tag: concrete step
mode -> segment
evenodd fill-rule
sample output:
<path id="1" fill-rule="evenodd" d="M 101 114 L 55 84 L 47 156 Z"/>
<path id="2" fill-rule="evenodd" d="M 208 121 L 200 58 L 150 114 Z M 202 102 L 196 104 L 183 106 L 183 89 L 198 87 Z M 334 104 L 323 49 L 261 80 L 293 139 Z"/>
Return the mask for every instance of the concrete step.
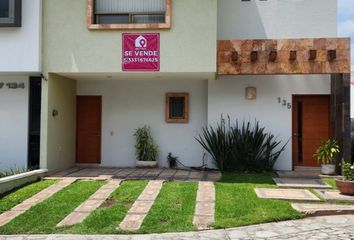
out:
<path id="1" fill-rule="evenodd" d="M 279 188 L 293 188 L 304 189 L 308 188 L 321 189 L 331 189 L 331 186 L 325 183 L 320 179 L 316 179 L 290 178 L 273 178 L 274 182 L 276 183 Z"/>
<path id="2" fill-rule="evenodd" d="M 295 210 L 304 214 L 308 216 L 317 216 L 334 215 L 349 214 L 353 214 L 354 212 L 354 206 L 352 205 L 345 205 L 325 204 L 314 204 L 296 203 L 292 203 L 291 205 Z"/>

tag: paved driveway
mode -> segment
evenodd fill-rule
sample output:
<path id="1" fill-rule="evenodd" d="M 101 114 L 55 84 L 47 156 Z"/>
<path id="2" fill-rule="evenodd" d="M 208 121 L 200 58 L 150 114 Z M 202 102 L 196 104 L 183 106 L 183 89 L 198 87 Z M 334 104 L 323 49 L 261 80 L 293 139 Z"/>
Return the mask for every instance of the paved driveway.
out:
<path id="1" fill-rule="evenodd" d="M 103 236 L 66 235 L 36 235 L 0 236 L 0 240 L 183 240 L 187 239 L 200 240 L 215 240 L 258 239 L 291 240 L 300 239 L 313 240 L 311 239 L 342 240 L 347 240 L 354 239 L 354 215 L 344 215 L 342 216 L 334 216 L 310 218 L 300 220 L 256 225 L 245 227 L 223 230 L 215 230 L 199 232 L 183 233 L 156 234 L 148 235 L 107 235 Z"/>

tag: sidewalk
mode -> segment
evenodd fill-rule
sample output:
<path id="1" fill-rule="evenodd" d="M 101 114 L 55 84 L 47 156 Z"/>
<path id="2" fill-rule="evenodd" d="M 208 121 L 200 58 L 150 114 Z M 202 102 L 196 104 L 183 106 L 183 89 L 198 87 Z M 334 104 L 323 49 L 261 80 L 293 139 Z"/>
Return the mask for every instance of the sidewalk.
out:
<path id="1" fill-rule="evenodd" d="M 309 218 L 300 220 L 256 225 L 231 229 L 221 230 L 214 230 L 198 232 L 143 235 L 77 235 L 28 235 L 6 236 L 0 236 L 0 240 L 183 240 L 187 239 L 200 240 L 219 240 L 256 239 L 293 240 L 297 239 L 301 240 L 322 239 L 333 239 L 337 240 L 354 239 L 354 215 L 344 215 L 340 216 L 333 216 Z"/>

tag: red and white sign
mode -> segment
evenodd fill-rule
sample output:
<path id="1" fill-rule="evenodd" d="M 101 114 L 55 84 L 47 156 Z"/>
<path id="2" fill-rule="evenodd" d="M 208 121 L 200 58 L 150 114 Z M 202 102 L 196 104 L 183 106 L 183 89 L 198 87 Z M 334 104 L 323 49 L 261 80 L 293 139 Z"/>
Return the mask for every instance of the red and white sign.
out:
<path id="1" fill-rule="evenodd" d="M 122 43 L 122 71 L 160 71 L 160 33 L 148 33 L 138 34 L 124 33 Z"/>

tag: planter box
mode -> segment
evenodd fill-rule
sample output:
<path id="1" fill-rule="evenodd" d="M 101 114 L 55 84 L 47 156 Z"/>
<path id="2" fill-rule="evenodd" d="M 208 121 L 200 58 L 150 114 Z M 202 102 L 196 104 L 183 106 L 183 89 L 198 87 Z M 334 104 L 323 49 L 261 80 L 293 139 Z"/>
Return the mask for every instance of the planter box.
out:
<path id="1" fill-rule="evenodd" d="M 337 178 L 336 183 L 336 184 L 339 190 L 342 194 L 347 195 L 354 196 L 354 181 L 348 181 L 338 180 Z"/>
<path id="2" fill-rule="evenodd" d="M 332 164 L 322 164 L 321 166 L 321 170 L 322 174 L 327 175 L 334 175 L 336 172 L 336 165 Z"/>
<path id="3" fill-rule="evenodd" d="M 48 171 L 47 169 L 38 169 L 40 170 L 36 170 L 7 177 L 1 178 L 0 179 L 0 194 L 7 192 L 11 190 L 22 186 L 28 183 L 36 181 L 40 178 L 44 176 L 45 176 Z"/>
<path id="4" fill-rule="evenodd" d="M 157 161 L 136 161 L 136 167 L 141 168 L 153 168 L 157 167 Z"/>

